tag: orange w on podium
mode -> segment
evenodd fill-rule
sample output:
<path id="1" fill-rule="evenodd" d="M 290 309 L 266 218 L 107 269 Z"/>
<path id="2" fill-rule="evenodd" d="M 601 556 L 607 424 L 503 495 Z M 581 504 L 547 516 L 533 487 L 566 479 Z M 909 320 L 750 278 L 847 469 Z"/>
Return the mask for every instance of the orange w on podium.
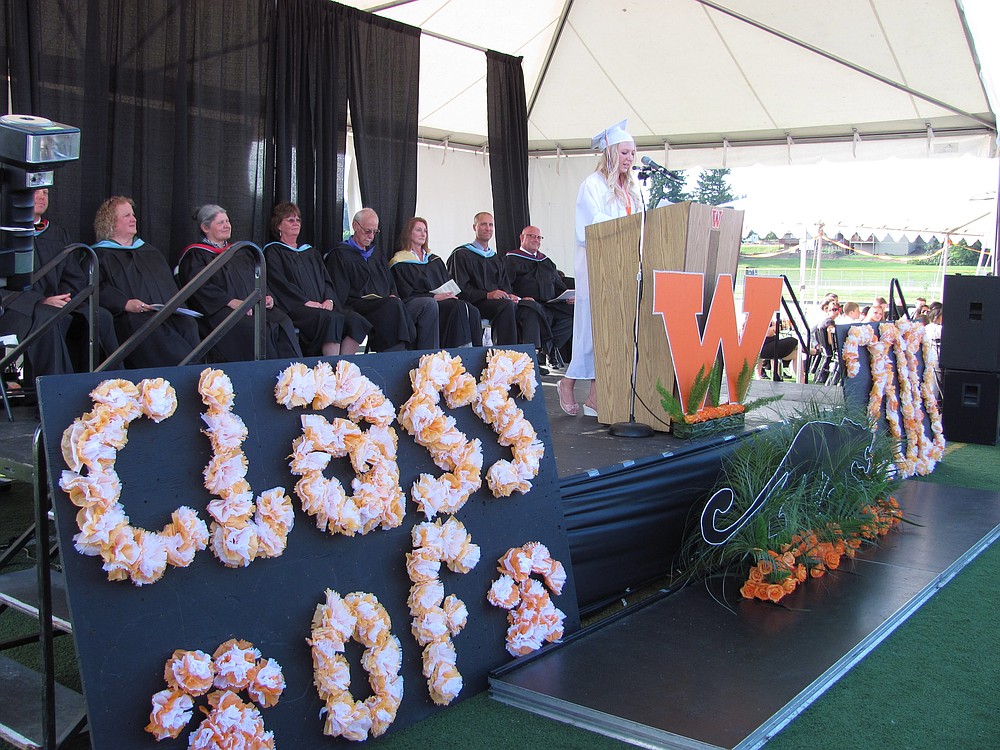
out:
<path id="1" fill-rule="evenodd" d="M 711 373 L 721 344 L 730 400 L 736 400 L 738 377 L 746 362 L 752 369 L 758 358 L 773 313 L 779 308 L 782 280 L 777 277 L 747 277 L 745 281 L 743 307 L 746 319 L 741 326 L 736 314 L 732 277 L 727 274 L 720 274 L 702 335 L 698 318 L 703 315 L 703 294 L 704 278 L 702 274 L 671 271 L 654 271 L 653 313 L 662 315 L 681 403 L 686 404 L 699 372 Z"/>

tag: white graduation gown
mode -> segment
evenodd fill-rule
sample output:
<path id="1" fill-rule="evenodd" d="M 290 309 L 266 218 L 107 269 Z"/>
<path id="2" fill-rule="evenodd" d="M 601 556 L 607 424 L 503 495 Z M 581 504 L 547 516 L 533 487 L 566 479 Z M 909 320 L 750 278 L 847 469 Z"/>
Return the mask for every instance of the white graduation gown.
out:
<path id="1" fill-rule="evenodd" d="M 603 175 L 594 171 L 581 184 L 577 198 L 575 223 L 576 245 L 574 268 L 576 295 L 574 310 L 572 357 L 565 376 L 571 379 L 595 379 L 595 371 L 588 270 L 585 241 L 585 226 L 627 215 L 626 207 L 609 189 Z"/>

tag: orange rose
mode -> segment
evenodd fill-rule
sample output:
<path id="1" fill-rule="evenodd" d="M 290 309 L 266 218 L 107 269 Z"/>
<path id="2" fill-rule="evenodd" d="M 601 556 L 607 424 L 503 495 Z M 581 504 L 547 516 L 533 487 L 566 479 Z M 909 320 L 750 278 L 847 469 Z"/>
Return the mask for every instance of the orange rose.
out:
<path id="1" fill-rule="evenodd" d="M 767 599 L 773 602 L 778 602 L 786 593 L 781 584 L 769 584 L 766 590 Z"/>

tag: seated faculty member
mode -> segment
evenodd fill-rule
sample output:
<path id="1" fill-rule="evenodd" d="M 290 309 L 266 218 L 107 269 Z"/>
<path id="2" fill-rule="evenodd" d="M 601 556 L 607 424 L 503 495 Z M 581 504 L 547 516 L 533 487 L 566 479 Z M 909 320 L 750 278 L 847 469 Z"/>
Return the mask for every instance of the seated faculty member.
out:
<path id="1" fill-rule="evenodd" d="M 264 246 L 268 284 L 280 306 L 286 311 L 299 331 L 299 342 L 305 356 L 323 356 L 350 355 L 357 352 L 359 344 L 372 328 L 365 318 L 340 304 L 335 289 L 318 251 L 310 245 L 297 241 L 302 225 L 300 209 L 294 203 L 281 202 L 274 207 L 270 223 L 272 235 L 278 240 Z"/>
<path id="2" fill-rule="evenodd" d="M 448 260 L 448 268 L 452 277 L 461 288 L 460 297 L 476 306 L 484 319 L 490 320 L 493 342 L 498 345 L 530 343 L 540 350 L 551 336 L 543 311 L 537 301 L 522 298 L 513 292 L 503 260 L 489 244 L 494 232 L 494 218 L 487 212 L 479 212 L 474 218 L 473 228 L 476 234 L 475 240 L 456 248 Z"/>
<path id="3" fill-rule="evenodd" d="M 372 208 L 363 208 L 353 217 L 351 238 L 340 243 L 325 256 L 325 263 L 339 298 L 369 321 L 372 327 L 369 337 L 371 348 L 377 351 L 392 351 L 406 348 L 435 349 L 439 348 L 438 307 L 432 298 L 424 297 L 413 297 L 405 301 L 400 297 L 385 254 L 376 242 L 379 235 L 379 218 Z"/>

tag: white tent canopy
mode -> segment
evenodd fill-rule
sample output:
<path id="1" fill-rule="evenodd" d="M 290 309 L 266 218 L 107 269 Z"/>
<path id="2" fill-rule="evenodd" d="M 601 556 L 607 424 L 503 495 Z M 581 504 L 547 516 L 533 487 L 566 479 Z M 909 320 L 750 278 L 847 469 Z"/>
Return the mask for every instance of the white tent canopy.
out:
<path id="1" fill-rule="evenodd" d="M 430 220 L 432 245 L 439 253 L 471 238 L 472 214 L 492 205 L 487 149 L 485 48 L 522 56 L 529 116 L 529 180 L 531 217 L 546 233 L 544 247 L 564 269 L 571 268 L 573 208 L 577 185 L 594 166 L 594 157 L 570 155 L 588 151 L 591 135 L 626 116 L 640 150 L 673 169 L 810 163 L 896 157 L 995 156 L 996 125 L 962 4 L 956 0 L 572 0 L 400 0 L 393 2 L 345 0 L 347 4 L 422 28 L 419 133 L 426 145 L 419 152 L 418 212 Z M 937 233 L 972 220 L 975 214 L 963 211 L 918 228 Z M 895 218 L 839 217 L 846 224 L 888 226 Z M 815 216 L 787 216 L 781 222 L 812 221 Z"/>

